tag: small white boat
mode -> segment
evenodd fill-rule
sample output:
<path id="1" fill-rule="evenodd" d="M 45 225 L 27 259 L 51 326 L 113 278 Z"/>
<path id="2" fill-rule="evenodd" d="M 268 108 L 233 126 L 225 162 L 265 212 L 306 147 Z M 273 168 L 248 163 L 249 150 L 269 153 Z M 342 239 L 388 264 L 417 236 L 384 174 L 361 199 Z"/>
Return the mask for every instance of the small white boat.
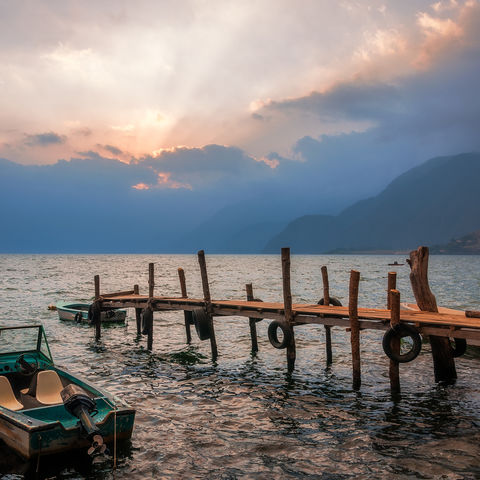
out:
<path id="1" fill-rule="evenodd" d="M 88 313 L 90 305 L 81 303 L 70 303 L 63 302 L 55 304 L 60 320 L 69 321 L 74 321 L 77 323 L 88 323 L 90 322 Z M 101 323 L 124 323 L 126 318 L 127 311 L 123 309 L 109 309 L 101 312 Z"/>

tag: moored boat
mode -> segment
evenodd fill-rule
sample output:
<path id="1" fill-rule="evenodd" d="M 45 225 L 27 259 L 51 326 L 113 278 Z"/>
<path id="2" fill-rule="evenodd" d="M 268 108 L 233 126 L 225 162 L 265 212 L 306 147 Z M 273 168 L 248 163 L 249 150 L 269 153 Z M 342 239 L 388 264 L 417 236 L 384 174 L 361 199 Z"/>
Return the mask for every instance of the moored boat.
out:
<path id="1" fill-rule="evenodd" d="M 11 327 L 0 327 L 0 437 L 8 446 L 27 459 L 41 455 L 57 453 L 82 448 L 89 449 L 89 453 L 103 452 L 107 443 L 130 438 L 133 430 L 135 411 L 113 396 L 54 364 L 42 324 Z"/>
<path id="2" fill-rule="evenodd" d="M 89 321 L 88 312 L 90 305 L 82 303 L 74 303 L 58 302 L 56 306 L 60 320 L 69 321 L 74 321 L 78 323 L 88 323 Z M 127 312 L 123 309 L 109 309 L 101 312 L 101 319 L 102 323 L 121 323 L 125 322 Z"/>

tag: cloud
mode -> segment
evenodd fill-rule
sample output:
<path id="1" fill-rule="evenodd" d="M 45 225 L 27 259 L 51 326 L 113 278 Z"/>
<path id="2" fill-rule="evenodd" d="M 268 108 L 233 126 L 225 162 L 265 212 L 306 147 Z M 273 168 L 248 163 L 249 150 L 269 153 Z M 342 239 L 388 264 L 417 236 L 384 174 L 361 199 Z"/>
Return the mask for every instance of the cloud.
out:
<path id="1" fill-rule="evenodd" d="M 123 151 L 117 147 L 116 147 L 112 145 L 103 145 L 97 144 L 97 147 L 101 149 L 105 150 L 113 154 L 114 155 L 119 155 L 123 154 Z"/>
<path id="2" fill-rule="evenodd" d="M 47 146 L 55 144 L 62 144 L 66 142 L 67 138 L 65 135 L 60 135 L 53 132 L 47 132 L 47 133 L 31 135 L 26 135 L 25 138 L 24 144 L 32 147 L 37 146 Z"/>

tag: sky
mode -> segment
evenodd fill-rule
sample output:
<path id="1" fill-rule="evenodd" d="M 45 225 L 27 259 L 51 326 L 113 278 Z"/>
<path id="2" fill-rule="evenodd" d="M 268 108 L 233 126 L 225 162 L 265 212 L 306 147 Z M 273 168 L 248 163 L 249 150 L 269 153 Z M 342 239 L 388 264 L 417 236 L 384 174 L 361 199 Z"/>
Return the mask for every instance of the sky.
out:
<path id="1" fill-rule="evenodd" d="M 477 92 L 480 69 L 480 5 L 477 0 L 399 1 L 264 0 L 252 1 L 205 0 L 123 1 L 103 0 L 95 2 L 60 0 L 43 1 L 0 1 L 0 159 L 23 166 L 23 170 L 7 168 L 2 174 L 7 182 L 17 182 L 35 167 L 40 167 L 45 188 L 41 196 L 53 200 L 57 183 L 73 183 L 80 163 L 93 177 L 102 171 L 104 185 L 118 196 L 128 195 L 145 202 L 149 194 L 183 206 L 182 214 L 198 207 L 197 224 L 245 200 L 266 206 L 255 220 L 262 221 L 271 216 L 276 201 L 286 210 L 280 221 L 304 213 L 334 213 L 356 200 L 378 193 L 396 176 L 434 156 L 480 150 L 480 98 Z M 15 171 L 15 178 L 6 180 L 7 173 Z M 285 205 L 298 198 L 295 208 Z"/>

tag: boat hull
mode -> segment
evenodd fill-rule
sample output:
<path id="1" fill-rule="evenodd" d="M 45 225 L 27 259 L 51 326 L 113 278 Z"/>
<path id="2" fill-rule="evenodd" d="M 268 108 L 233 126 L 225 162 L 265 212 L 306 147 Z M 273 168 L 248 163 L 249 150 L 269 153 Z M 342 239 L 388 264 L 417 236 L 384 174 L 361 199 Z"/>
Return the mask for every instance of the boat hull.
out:
<path id="1" fill-rule="evenodd" d="M 39 455 L 49 455 L 79 449 L 87 449 L 93 443 L 83 434 L 79 425 L 69 428 L 64 428 L 60 422 L 55 422 L 54 424 L 38 425 L 31 426 L 0 411 L 0 438 L 12 449 L 26 459 L 30 459 Z M 135 411 L 131 409 L 121 409 L 116 412 L 112 411 L 100 422 L 96 424 L 100 431 L 105 443 L 113 443 L 115 439 L 121 441 L 129 439 L 132 434 L 134 423 Z"/>
<path id="2" fill-rule="evenodd" d="M 88 304 L 57 304 L 57 310 L 60 320 L 65 321 L 73 321 L 79 323 L 89 323 L 88 314 Z M 118 310 L 101 311 L 101 323 L 125 323 L 127 311 L 122 309 L 116 309 Z"/>

